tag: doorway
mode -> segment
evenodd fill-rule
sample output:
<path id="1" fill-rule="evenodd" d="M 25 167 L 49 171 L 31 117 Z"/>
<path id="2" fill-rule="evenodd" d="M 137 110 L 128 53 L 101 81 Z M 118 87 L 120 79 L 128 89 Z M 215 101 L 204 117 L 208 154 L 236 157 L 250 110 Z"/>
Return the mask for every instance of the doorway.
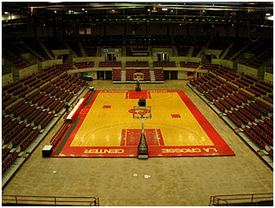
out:
<path id="1" fill-rule="evenodd" d="M 178 79 L 178 71 L 171 71 L 171 79 Z"/>
<path id="2" fill-rule="evenodd" d="M 104 80 L 104 71 L 97 71 L 97 79 L 100 80 Z"/>
<path id="3" fill-rule="evenodd" d="M 157 53 L 158 59 L 158 61 L 168 61 L 169 57 L 169 54 L 167 52 L 163 52 L 161 53 Z"/>

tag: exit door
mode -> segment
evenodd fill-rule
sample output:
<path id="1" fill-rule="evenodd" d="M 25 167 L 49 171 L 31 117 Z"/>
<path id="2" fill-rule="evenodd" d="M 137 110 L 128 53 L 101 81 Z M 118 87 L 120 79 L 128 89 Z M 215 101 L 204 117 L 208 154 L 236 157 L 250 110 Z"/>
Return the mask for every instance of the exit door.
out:
<path id="1" fill-rule="evenodd" d="M 170 54 L 167 53 L 160 53 L 156 54 L 158 55 L 158 61 L 168 61 L 169 57 L 168 55 Z"/>

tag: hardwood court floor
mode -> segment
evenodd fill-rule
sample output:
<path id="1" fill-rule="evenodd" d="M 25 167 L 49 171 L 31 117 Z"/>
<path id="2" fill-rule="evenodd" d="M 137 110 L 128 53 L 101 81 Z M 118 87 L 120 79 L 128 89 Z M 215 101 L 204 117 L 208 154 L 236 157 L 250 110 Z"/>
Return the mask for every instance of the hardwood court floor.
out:
<path id="1" fill-rule="evenodd" d="M 130 90 L 97 90 L 81 110 L 75 120 L 67 130 L 53 154 L 53 156 L 66 157 L 137 157 L 137 146 L 138 148 L 141 132 L 141 121 L 133 118 L 133 107 L 138 105 L 139 98 L 146 98 L 146 105 L 151 107 L 152 118 L 146 120 L 145 131 L 149 157 L 172 156 L 209 156 L 234 155 L 234 154 L 211 125 L 198 110 L 182 90 L 144 90 L 140 91 Z"/>
<path id="2" fill-rule="evenodd" d="M 3 190 L 3 194 L 32 195 L 61 196 L 97 196 L 100 200 L 100 205 L 105 206 L 157 205 L 200 206 L 207 206 L 211 195 L 220 194 L 253 193 L 273 192 L 273 173 L 265 163 L 235 134 L 233 130 L 229 127 L 186 85 L 187 81 L 179 80 L 166 80 L 164 84 L 140 85 L 143 90 L 161 89 L 170 90 L 182 90 L 194 104 L 234 152 L 236 156 L 208 157 L 159 157 L 142 160 L 135 158 L 42 158 L 42 150 L 44 146 L 49 144 L 50 140 L 63 123 L 62 118 L 23 165 Z M 91 85 L 97 90 L 134 90 L 134 84 L 113 84 L 109 81 L 92 81 Z M 144 175 L 150 175 L 150 178 L 145 178 Z"/>

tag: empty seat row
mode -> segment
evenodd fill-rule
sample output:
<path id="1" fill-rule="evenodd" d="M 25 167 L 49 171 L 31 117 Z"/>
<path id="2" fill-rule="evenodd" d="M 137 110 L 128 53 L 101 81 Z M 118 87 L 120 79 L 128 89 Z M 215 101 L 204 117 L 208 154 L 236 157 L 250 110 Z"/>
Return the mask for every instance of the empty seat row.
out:
<path id="1" fill-rule="evenodd" d="M 47 115 L 47 116 L 41 123 L 42 130 L 44 128 L 45 128 L 46 125 L 51 121 L 54 116 L 54 114 L 52 111 L 51 113 Z"/>
<path id="2" fill-rule="evenodd" d="M 230 98 L 239 105 L 242 105 L 242 101 L 238 98 L 235 96 L 231 94 L 230 93 L 229 98 Z"/>
<path id="3" fill-rule="evenodd" d="M 205 92 L 204 95 L 211 101 L 215 100 L 214 99 L 208 92 Z"/>
<path id="4" fill-rule="evenodd" d="M 12 140 L 12 143 L 14 147 L 18 145 L 22 140 L 26 138 L 27 135 L 31 132 L 33 127 L 30 125 L 28 126 L 17 136 Z"/>
<path id="5" fill-rule="evenodd" d="M 233 113 L 229 112 L 228 111 L 227 116 L 239 127 L 243 126 L 242 125 L 242 123 Z"/>
<path id="6" fill-rule="evenodd" d="M 255 116 L 253 115 L 242 107 L 239 107 L 238 110 L 251 121 L 255 121 Z"/>
<path id="7" fill-rule="evenodd" d="M 29 115 L 26 119 L 28 123 L 32 122 L 42 111 L 42 108 L 39 108 L 37 109 Z"/>
<path id="8" fill-rule="evenodd" d="M 26 101 L 22 100 L 20 101 L 14 105 L 7 109 L 6 108 L 6 113 L 10 114 L 17 110 L 19 108 L 23 106 L 25 102 Z"/>
<path id="9" fill-rule="evenodd" d="M 255 103 L 262 107 L 266 109 L 267 111 L 271 113 L 272 111 L 273 113 L 273 107 L 272 107 L 264 102 L 258 99 L 257 98 L 255 102 L 257 102 Z"/>
<path id="10" fill-rule="evenodd" d="M 241 79 L 242 80 L 243 80 L 248 83 L 250 84 L 254 84 L 255 82 L 255 81 L 246 77 L 242 76 Z"/>
<path id="11" fill-rule="evenodd" d="M 16 97 L 14 97 L 2 103 L 2 107 L 4 108 L 8 106 L 14 102 L 19 98 Z"/>
<path id="12" fill-rule="evenodd" d="M 19 84 L 19 82 L 18 81 L 14 81 L 12 82 L 7 84 L 3 86 L 2 85 L 2 90 L 3 92 L 7 90 L 13 86 Z"/>
<path id="13" fill-rule="evenodd" d="M 243 123 L 247 125 L 249 121 L 249 119 L 248 119 L 241 113 L 236 109 L 233 109 L 233 114 Z"/>
<path id="14" fill-rule="evenodd" d="M 227 110 L 231 110 L 232 106 L 231 108 L 231 104 L 230 106 L 224 99 L 219 99 L 219 103 L 221 103 Z"/>
<path id="15" fill-rule="evenodd" d="M 29 107 L 25 110 L 23 110 L 25 111 L 21 113 L 20 118 L 22 120 L 26 119 L 29 115 L 35 111 L 36 107 L 37 106 L 33 105 Z"/>
<path id="16" fill-rule="evenodd" d="M 252 131 L 253 131 L 262 139 L 268 144 L 271 145 L 273 145 L 273 138 L 271 137 L 260 129 L 257 125 L 253 124 L 250 126 Z"/>
<path id="17" fill-rule="evenodd" d="M 258 126 L 265 132 L 270 136 L 273 137 L 273 129 L 269 127 L 269 126 L 262 121 L 261 120 L 257 122 Z"/>
<path id="18" fill-rule="evenodd" d="M 27 89 L 22 92 L 18 95 L 19 98 L 24 97 L 26 96 L 24 95 L 26 95 L 35 89 L 34 87 L 31 87 Z"/>
<path id="19" fill-rule="evenodd" d="M 262 114 L 247 104 L 245 104 L 244 107 L 246 110 L 253 114 L 256 118 L 260 119 L 262 116 Z"/>
<path id="20" fill-rule="evenodd" d="M 254 85 L 249 86 L 254 90 L 258 92 L 263 95 L 266 95 L 266 91 L 263 89 Z M 260 96 L 260 95 L 259 94 L 259 96 Z"/>
<path id="21" fill-rule="evenodd" d="M 5 158 L 11 149 L 11 148 L 8 147 L 8 146 L 4 146 L 6 147 L 2 148 L 2 158 Z"/>
<path id="22" fill-rule="evenodd" d="M 21 151 L 24 151 L 28 146 L 36 137 L 39 133 L 39 129 L 38 128 L 36 129 L 20 144 Z"/>
<path id="23" fill-rule="evenodd" d="M 214 102 L 214 105 L 218 107 L 222 112 L 226 112 L 225 111 L 224 105 L 223 107 L 216 99 Z"/>
<path id="24" fill-rule="evenodd" d="M 32 77 L 28 79 L 23 82 L 25 86 L 26 85 L 27 85 L 32 82 L 36 80 L 37 78 L 34 76 L 32 76 Z"/>
<path id="25" fill-rule="evenodd" d="M 263 114 L 264 116 L 268 116 L 268 111 L 257 104 L 253 102 L 251 102 L 250 105 L 252 107 Z"/>
<path id="26" fill-rule="evenodd" d="M 244 130 L 247 135 L 260 147 L 263 149 L 264 147 L 265 149 L 266 144 L 262 139 L 253 132 L 250 128 L 246 127 L 245 126 Z"/>
<path id="27" fill-rule="evenodd" d="M 34 121 L 34 125 L 36 126 L 47 116 L 48 112 L 46 109 L 44 110 L 42 110 L 42 112 Z"/>
<path id="28" fill-rule="evenodd" d="M 271 119 L 266 117 L 264 120 L 264 123 L 268 125 L 269 127 L 273 129 L 273 118 L 271 118 Z"/>
<path id="29" fill-rule="evenodd" d="M 234 95 L 239 99 L 243 101 L 241 102 L 247 103 L 248 101 L 248 99 L 244 96 L 237 92 L 234 93 Z"/>
<path id="30" fill-rule="evenodd" d="M 11 116 L 7 116 L 3 117 L 2 115 L 2 128 L 9 124 L 11 122 L 12 118 Z"/>
<path id="31" fill-rule="evenodd" d="M 16 136 L 25 128 L 25 124 L 24 122 L 20 122 L 15 128 L 6 135 L 3 137 L 4 143 L 6 143 L 6 144 L 12 140 Z"/>
<path id="32" fill-rule="evenodd" d="M 263 99 L 264 99 L 270 103 L 273 104 L 273 99 L 267 96 L 264 96 Z"/>
<path id="33" fill-rule="evenodd" d="M 7 170 L 17 157 L 19 153 L 19 152 L 14 151 L 14 152 L 9 155 L 4 161 L 2 164 L 2 173 L 3 173 Z"/>
<path id="34" fill-rule="evenodd" d="M 115 61 L 100 61 L 99 63 L 99 67 L 121 67 L 121 62 Z"/>
<path id="35" fill-rule="evenodd" d="M 226 85 L 227 86 L 233 90 L 236 91 L 238 91 L 238 87 L 237 87 L 232 84 L 227 82 Z"/>
<path id="36" fill-rule="evenodd" d="M 23 106 L 18 109 L 13 113 L 14 117 L 17 117 L 29 108 L 31 105 L 30 103 L 25 103 Z"/>
<path id="37" fill-rule="evenodd" d="M 154 61 L 153 63 L 153 67 L 176 67 L 176 63 L 173 61 Z"/>
<path id="38" fill-rule="evenodd" d="M 209 93 L 214 99 L 218 99 L 218 96 L 211 90 L 208 91 Z"/>
<path id="39" fill-rule="evenodd" d="M 126 67 L 149 67 L 149 62 L 147 61 L 126 61 Z"/>
<path id="40" fill-rule="evenodd" d="M 217 97 L 223 97 L 223 95 L 219 90 L 215 89 L 213 89 L 213 92 L 217 95 L 219 96 Z"/>
<path id="41" fill-rule="evenodd" d="M 255 97 L 246 92 L 242 90 L 239 90 L 239 93 L 246 97 L 248 100 L 253 100 L 254 98 Z"/>
<path id="42" fill-rule="evenodd" d="M 113 69 L 113 75 L 112 73 L 113 77 L 113 81 L 121 81 L 121 69 Z"/>
<path id="43" fill-rule="evenodd" d="M 200 64 L 200 62 L 191 62 L 187 61 L 187 62 L 184 61 L 180 61 L 180 66 L 186 68 L 197 68 Z"/>

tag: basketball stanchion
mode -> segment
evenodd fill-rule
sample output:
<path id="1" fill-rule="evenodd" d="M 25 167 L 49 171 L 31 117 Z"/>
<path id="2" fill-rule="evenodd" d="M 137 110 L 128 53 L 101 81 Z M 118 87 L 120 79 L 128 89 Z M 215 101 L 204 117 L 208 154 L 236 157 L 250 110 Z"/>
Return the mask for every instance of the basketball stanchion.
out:
<path id="1" fill-rule="evenodd" d="M 135 89 L 135 91 L 141 91 L 139 80 L 140 81 L 144 80 L 144 74 L 140 72 L 135 73 L 133 75 L 133 79 L 137 81 L 137 85 Z"/>
<path id="2" fill-rule="evenodd" d="M 148 148 L 144 131 L 144 121 L 151 118 L 151 106 L 134 106 L 133 111 L 133 118 L 141 120 L 142 124 L 141 130 L 141 135 L 139 144 L 138 149 L 138 158 L 141 159 L 148 159 Z"/>

